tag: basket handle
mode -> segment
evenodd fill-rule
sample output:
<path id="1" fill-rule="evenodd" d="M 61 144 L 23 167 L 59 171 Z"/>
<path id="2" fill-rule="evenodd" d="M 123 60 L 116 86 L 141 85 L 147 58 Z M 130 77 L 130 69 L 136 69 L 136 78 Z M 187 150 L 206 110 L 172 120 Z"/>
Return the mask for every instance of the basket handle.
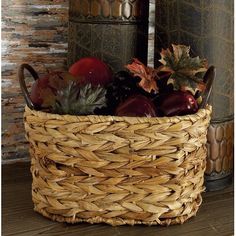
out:
<path id="1" fill-rule="evenodd" d="M 210 66 L 208 70 L 207 71 L 204 76 L 203 81 L 206 85 L 206 89 L 205 90 L 202 94 L 203 100 L 199 108 L 205 108 L 209 100 L 210 96 L 212 92 L 213 83 L 215 79 L 216 75 L 216 68 L 214 66 Z"/>
<path id="2" fill-rule="evenodd" d="M 23 64 L 19 67 L 18 71 L 18 75 L 20 86 L 21 89 L 27 105 L 28 105 L 29 108 L 34 109 L 36 110 L 36 106 L 33 103 L 30 97 L 30 95 L 27 89 L 27 86 L 26 86 L 24 73 L 25 69 L 28 70 L 31 75 L 34 79 L 35 80 L 39 79 L 39 77 L 36 71 L 28 64 Z"/>

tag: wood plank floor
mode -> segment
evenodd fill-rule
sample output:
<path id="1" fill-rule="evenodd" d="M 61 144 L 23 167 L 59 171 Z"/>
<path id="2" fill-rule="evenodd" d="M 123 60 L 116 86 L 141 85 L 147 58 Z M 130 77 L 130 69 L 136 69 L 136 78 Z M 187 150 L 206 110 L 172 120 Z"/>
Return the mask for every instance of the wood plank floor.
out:
<path id="1" fill-rule="evenodd" d="M 31 178 L 29 168 L 29 163 L 18 163 L 20 164 L 8 165 L 3 165 L 2 170 L 2 235 L 7 236 L 13 235 L 26 236 L 44 235 L 47 236 L 59 236 L 63 235 L 70 236 L 77 236 L 81 235 L 86 236 L 140 236 L 152 236 L 156 235 L 167 236 L 175 235 L 188 236 L 223 236 L 234 235 L 234 194 L 233 185 L 222 191 L 203 193 L 203 203 L 196 217 L 191 219 L 183 225 L 165 227 L 155 226 L 124 226 L 114 227 L 103 224 L 96 225 L 92 225 L 84 223 L 80 224 L 72 225 L 54 222 L 46 219 L 33 211 L 33 205 L 31 199 Z"/>

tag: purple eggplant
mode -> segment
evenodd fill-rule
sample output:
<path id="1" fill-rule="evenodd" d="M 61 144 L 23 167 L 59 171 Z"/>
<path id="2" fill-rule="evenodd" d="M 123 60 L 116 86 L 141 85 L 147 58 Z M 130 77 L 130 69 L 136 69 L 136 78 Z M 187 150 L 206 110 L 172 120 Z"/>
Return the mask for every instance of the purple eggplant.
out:
<path id="1" fill-rule="evenodd" d="M 152 101 L 148 98 L 142 95 L 135 95 L 130 97 L 118 106 L 115 113 L 116 116 L 120 116 L 137 117 L 153 117 L 157 116 L 157 114 L 155 106 Z"/>
<path id="2" fill-rule="evenodd" d="M 187 92 L 178 91 L 174 91 L 169 93 L 161 95 L 157 100 L 156 103 L 157 109 L 161 112 L 163 116 L 178 116 L 197 113 L 198 109 L 198 105 L 196 100 L 192 95 L 191 93 Z"/>

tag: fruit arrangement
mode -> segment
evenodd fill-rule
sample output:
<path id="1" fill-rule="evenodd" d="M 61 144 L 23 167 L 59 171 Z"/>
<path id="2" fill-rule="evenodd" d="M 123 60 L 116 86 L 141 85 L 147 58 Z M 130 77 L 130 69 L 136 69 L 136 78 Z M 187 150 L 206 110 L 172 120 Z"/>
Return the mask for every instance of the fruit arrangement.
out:
<path id="1" fill-rule="evenodd" d="M 202 98 L 209 97 L 204 94 L 210 91 L 207 87 L 209 83 L 206 76 L 208 69 L 208 65 L 206 60 L 190 56 L 190 47 L 182 45 L 172 45 L 171 49 L 162 50 L 160 54 L 161 58 L 159 61 L 161 65 L 157 68 L 153 68 L 146 66 L 136 58 L 132 63 L 126 65 L 124 70 L 114 73 L 105 63 L 98 59 L 93 57 L 82 58 L 70 67 L 68 72 L 55 72 L 49 73 L 45 76 L 36 80 L 31 89 L 30 97 L 33 104 L 36 109 L 58 114 L 83 115 L 104 115 L 153 117 L 184 115 L 196 113 L 201 105 L 206 103 Z"/>

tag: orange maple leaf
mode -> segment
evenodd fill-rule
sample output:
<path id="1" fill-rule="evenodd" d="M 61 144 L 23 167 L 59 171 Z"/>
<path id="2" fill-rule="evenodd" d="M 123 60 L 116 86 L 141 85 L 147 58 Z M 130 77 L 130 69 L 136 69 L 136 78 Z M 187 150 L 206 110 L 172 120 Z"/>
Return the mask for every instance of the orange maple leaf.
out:
<path id="1" fill-rule="evenodd" d="M 156 79 L 159 78 L 157 74 L 158 74 L 158 70 L 150 67 L 146 66 L 136 58 L 134 58 L 132 63 L 125 66 L 130 72 L 134 74 L 134 76 L 137 76 L 141 78 L 141 81 L 139 82 L 139 86 L 143 88 L 146 91 L 150 93 L 153 91 L 158 93 L 159 89 L 157 86 Z"/>

